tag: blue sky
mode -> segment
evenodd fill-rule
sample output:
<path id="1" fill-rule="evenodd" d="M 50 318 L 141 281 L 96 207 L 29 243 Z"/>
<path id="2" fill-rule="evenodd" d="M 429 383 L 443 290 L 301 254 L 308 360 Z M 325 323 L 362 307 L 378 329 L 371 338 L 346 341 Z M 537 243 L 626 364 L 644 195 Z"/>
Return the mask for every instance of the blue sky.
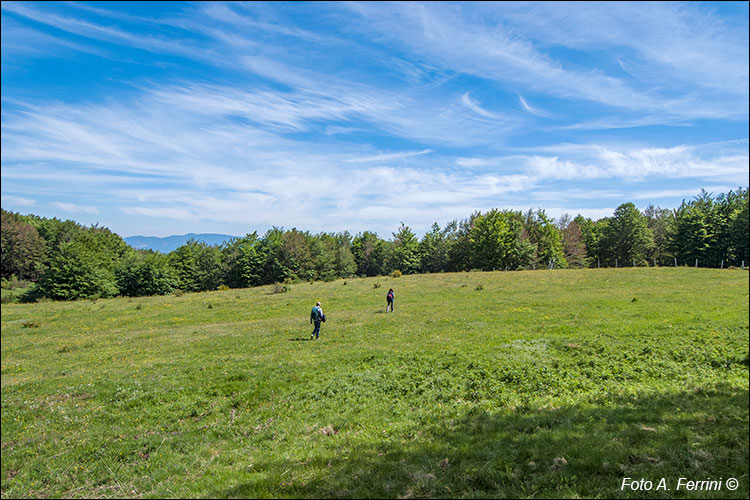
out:
<path id="1" fill-rule="evenodd" d="M 552 217 L 581 214 L 596 219 L 610 215 L 623 202 L 673 208 L 705 189 L 716 194 L 749 185 L 748 2 L 505 3 L 360 3 L 2 2 L 2 208 L 9 210 L 103 225 L 123 236 L 210 232 L 240 235 L 279 226 L 317 232 L 373 230 L 388 239 L 402 221 L 421 236 L 433 223 L 465 218 L 475 210 L 544 208 Z"/>

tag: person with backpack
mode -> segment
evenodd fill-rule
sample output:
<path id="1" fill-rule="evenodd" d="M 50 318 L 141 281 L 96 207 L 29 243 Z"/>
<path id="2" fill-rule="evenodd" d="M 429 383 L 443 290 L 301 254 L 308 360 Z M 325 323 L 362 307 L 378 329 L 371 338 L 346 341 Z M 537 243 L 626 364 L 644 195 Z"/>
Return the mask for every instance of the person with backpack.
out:
<path id="1" fill-rule="evenodd" d="M 311 339 L 318 339 L 319 337 L 321 323 L 326 321 L 325 315 L 321 307 L 321 303 L 317 302 L 315 307 L 313 307 L 311 312 L 310 319 L 310 323 L 314 323 L 314 329 L 311 335 Z"/>
<path id="2" fill-rule="evenodd" d="M 386 312 L 387 314 L 389 307 L 391 312 L 393 312 L 395 293 L 393 289 L 392 288 L 388 290 L 387 298 L 386 296 L 387 302 Z"/>

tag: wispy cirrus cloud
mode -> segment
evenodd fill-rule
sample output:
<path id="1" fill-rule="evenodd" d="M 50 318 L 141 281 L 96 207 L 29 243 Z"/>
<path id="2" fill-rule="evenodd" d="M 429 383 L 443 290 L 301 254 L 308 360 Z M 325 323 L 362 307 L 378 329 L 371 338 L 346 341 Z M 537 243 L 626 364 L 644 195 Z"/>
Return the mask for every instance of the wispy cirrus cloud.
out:
<path id="1" fill-rule="evenodd" d="M 357 163 L 380 162 L 399 159 L 402 159 L 429 154 L 434 151 L 430 149 L 426 149 L 419 151 L 407 151 L 403 152 L 382 154 L 346 160 L 349 163 Z"/>
<path id="2" fill-rule="evenodd" d="M 711 15 L 689 5 L 655 4 L 633 10 L 633 5 L 589 4 L 586 9 L 575 9 L 566 4 L 484 4 L 474 9 L 466 9 L 454 4 L 413 5 L 393 3 L 383 6 L 366 3 L 345 4 L 364 19 L 359 29 L 378 34 L 389 43 L 419 55 L 444 68 L 506 83 L 522 85 L 536 92 L 548 93 L 564 99 L 583 99 L 618 109 L 636 110 L 685 119 L 736 117 L 747 117 L 748 75 L 746 62 L 748 58 L 747 27 L 742 25 L 718 33 L 710 28 Z M 640 71 L 640 80 L 595 66 L 565 65 L 544 51 L 551 43 L 577 50 L 590 50 L 603 42 L 636 55 Z M 710 98 L 708 107 L 702 97 L 718 90 L 724 91 L 727 98 L 723 103 Z M 680 84 L 666 84 L 675 74 L 680 77 Z"/>
<path id="3" fill-rule="evenodd" d="M 593 48 L 612 47 L 620 49 L 612 60 L 637 80 L 645 83 L 667 77 L 671 79 L 671 85 L 687 83 L 697 84 L 705 90 L 719 90 L 738 97 L 747 96 L 748 67 L 740 62 L 748 58 L 748 34 L 745 22 L 740 19 L 742 15 L 747 16 L 747 5 L 742 6 L 744 13 L 735 18 L 720 16 L 714 7 L 706 3 L 652 2 L 635 7 L 630 2 L 588 3 L 585 9 L 572 9 L 563 2 L 496 6 L 492 9 L 511 26 L 523 26 L 527 36 L 545 43 L 563 46 L 582 51 L 589 51 Z"/>
<path id="4" fill-rule="evenodd" d="M 560 119 L 560 116 L 553 113 L 551 113 L 530 105 L 525 98 L 521 95 L 519 95 L 519 101 L 523 109 L 531 114 L 536 115 L 542 117 L 556 119 Z"/>
<path id="5" fill-rule="evenodd" d="M 92 46 L 38 31 L 24 26 L 14 20 L 2 17 L 2 53 L 7 54 L 23 54 L 41 56 L 61 50 L 66 52 L 75 51 L 102 57 L 107 55 L 106 51 Z M 31 39 L 35 40 L 34 45 L 27 42 Z"/>
<path id="6" fill-rule="evenodd" d="M 507 120 L 510 118 L 506 115 L 489 111 L 481 107 L 479 102 L 471 98 L 468 91 L 461 96 L 461 102 L 468 108 L 473 111 L 477 114 L 486 118 L 497 120 Z"/>
<path id="7" fill-rule="evenodd" d="M 185 40 L 177 41 L 148 35 L 136 34 L 123 29 L 87 21 L 81 18 L 66 15 L 62 15 L 33 7 L 29 4 L 21 2 L 4 2 L 1 9 L 53 27 L 60 30 L 84 37 L 112 43 L 121 44 L 151 52 L 180 54 L 191 58 L 203 52 L 195 47 L 186 46 Z"/>

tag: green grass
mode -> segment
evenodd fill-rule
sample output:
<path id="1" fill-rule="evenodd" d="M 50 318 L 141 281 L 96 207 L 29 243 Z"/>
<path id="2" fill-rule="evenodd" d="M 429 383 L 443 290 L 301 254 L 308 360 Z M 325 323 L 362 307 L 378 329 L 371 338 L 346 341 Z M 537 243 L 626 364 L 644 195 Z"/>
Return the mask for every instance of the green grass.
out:
<path id="1" fill-rule="evenodd" d="M 287 293 L 273 293 L 273 287 L 170 296 L 2 306 L 2 497 L 366 497 L 748 498 L 748 274 L 738 270 L 665 268 L 466 273 L 358 279 L 292 285 Z M 739 479 L 737 491 L 674 491 L 679 480 Z M 621 491 L 623 477 L 667 482 L 671 491 Z M 319 340 L 310 342 L 309 312 L 318 299 L 327 315 Z M 392 286 L 396 291 L 395 313 L 385 314 L 385 293 Z"/>

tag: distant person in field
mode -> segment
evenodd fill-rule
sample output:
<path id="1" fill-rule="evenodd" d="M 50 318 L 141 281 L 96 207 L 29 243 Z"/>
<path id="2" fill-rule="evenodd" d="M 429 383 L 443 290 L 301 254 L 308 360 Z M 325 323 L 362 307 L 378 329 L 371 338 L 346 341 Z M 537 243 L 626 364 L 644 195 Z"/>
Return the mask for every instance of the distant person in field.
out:
<path id="1" fill-rule="evenodd" d="M 395 293 L 393 289 L 391 287 L 388 292 L 386 299 L 387 299 L 386 314 L 388 311 L 390 307 L 390 312 L 393 312 Z"/>
<path id="2" fill-rule="evenodd" d="M 318 339 L 319 337 L 321 322 L 325 322 L 325 315 L 321 307 L 321 303 L 317 302 L 315 307 L 312 308 L 310 318 L 310 323 L 314 323 L 314 329 L 311 335 L 311 339 Z"/>

